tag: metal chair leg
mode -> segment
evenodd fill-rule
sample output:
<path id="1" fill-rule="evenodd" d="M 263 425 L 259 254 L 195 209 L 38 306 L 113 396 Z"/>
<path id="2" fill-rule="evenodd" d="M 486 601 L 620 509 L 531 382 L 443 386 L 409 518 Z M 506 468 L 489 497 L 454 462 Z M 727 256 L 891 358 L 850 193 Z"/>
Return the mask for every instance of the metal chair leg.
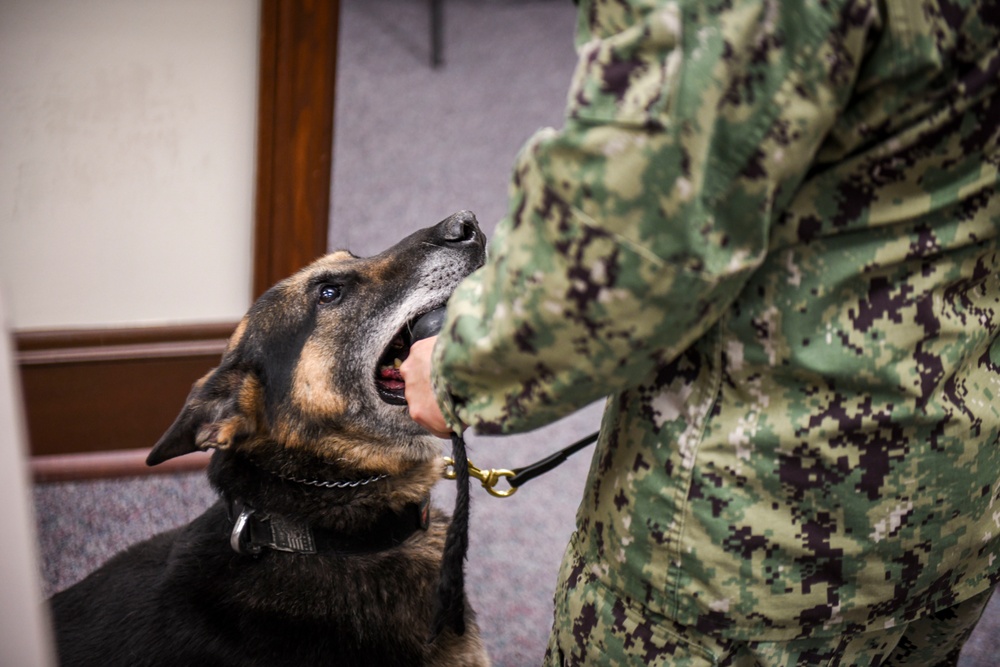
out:
<path id="1" fill-rule="evenodd" d="M 431 66 L 436 68 L 442 64 L 443 60 L 443 0 L 430 0 L 430 29 L 431 51 Z"/>

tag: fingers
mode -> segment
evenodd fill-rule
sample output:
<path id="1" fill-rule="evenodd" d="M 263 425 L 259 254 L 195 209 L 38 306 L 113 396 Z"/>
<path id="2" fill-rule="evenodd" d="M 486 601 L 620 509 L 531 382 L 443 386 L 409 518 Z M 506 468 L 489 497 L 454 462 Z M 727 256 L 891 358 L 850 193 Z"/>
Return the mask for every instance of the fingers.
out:
<path id="1" fill-rule="evenodd" d="M 450 437 L 451 431 L 438 405 L 431 380 L 432 354 L 436 336 L 414 342 L 406 359 L 399 369 L 405 383 L 405 395 L 411 419 L 437 437 L 446 438 Z"/>

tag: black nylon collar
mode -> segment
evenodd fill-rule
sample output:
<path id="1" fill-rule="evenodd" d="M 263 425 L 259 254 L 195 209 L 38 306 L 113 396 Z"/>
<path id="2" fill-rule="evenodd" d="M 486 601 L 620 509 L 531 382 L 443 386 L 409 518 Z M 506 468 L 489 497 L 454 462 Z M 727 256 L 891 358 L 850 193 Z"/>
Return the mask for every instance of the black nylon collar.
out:
<path id="1" fill-rule="evenodd" d="M 316 527 L 289 517 L 257 511 L 240 501 L 230 502 L 229 513 L 233 526 L 230 536 L 230 545 L 237 553 L 257 555 L 264 549 L 303 554 L 342 554 L 346 555 L 374 553 L 387 550 L 401 545 L 415 533 L 428 528 L 430 499 L 428 495 L 422 502 L 409 504 L 400 512 L 385 512 L 362 531 L 349 533 Z"/>

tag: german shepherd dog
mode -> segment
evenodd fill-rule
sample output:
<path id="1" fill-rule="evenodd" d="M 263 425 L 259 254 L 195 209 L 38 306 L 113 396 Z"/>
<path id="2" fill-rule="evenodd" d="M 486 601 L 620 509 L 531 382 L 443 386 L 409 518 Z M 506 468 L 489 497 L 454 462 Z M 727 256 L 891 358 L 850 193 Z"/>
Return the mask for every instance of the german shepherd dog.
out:
<path id="1" fill-rule="evenodd" d="M 449 517 L 429 504 L 430 489 L 443 474 L 439 442 L 409 419 L 397 359 L 405 358 L 410 342 L 409 325 L 421 315 L 444 305 L 458 282 L 484 262 L 485 239 L 472 213 L 460 212 L 369 259 L 343 251 L 332 253 L 271 288 L 251 308 L 234 333 L 218 366 L 195 384 L 178 418 L 149 453 L 150 466 L 198 450 L 215 449 L 207 474 L 221 500 L 189 524 L 125 549 L 87 578 L 50 599 L 62 665 L 174 666 L 249 665 L 482 666 L 489 664 L 472 611 L 464 611 L 465 631 L 448 626 L 429 640 Z"/>

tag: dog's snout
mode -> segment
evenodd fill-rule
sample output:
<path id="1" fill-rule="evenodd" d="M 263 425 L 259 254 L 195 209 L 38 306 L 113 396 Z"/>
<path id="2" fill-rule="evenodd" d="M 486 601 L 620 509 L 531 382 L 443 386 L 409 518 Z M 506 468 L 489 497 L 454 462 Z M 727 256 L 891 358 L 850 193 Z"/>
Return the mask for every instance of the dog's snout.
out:
<path id="1" fill-rule="evenodd" d="M 475 216 L 471 211 L 464 210 L 454 214 L 439 224 L 439 230 L 442 240 L 450 244 L 481 243 L 482 234 Z"/>

